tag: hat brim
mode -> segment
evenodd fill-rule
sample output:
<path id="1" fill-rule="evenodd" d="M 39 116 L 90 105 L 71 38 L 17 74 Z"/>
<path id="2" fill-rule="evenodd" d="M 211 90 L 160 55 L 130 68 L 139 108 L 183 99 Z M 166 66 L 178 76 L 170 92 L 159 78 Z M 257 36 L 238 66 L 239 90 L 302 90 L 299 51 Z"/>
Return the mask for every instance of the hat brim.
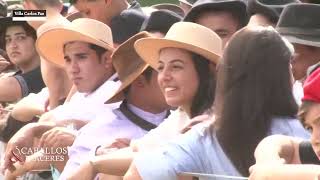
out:
<path id="1" fill-rule="evenodd" d="M 94 44 L 108 50 L 114 50 L 113 46 L 99 39 L 94 38 L 96 37 L 91 37 L 90 35 L 81 33 L 73 29 L 65 28 L 54 28 L 56 29 L 51 29 L 45 32 L 37 39 L 36 46 L 38 53 L 45 59 L 61 67 L 64 65 L 64 55 L 63 48 L 66 43 L 70 42 L 79 41 Z"/>
<path id="2" fill-rule="evenodd" d="M 190 22 L 194 22 L 195 20 L 199 15 L 201 13 L 206 9 L 215 9 L 232 11 L 236 12 L 236 13 L 239 17 L 241 25 L 246 25 L 246 24 L 248 20 L 247 12 L 246 8 L 246 4 L 243 2 L 235 0 L 230 0 L 232 1 L 227 1 L 215 2 L 205 3 L 197 5 L 194 5 L 189 12 L 190 13 L 187 13 L 184 19 L 184 21 Z"/>
<path id="3" fill-rule="evenodd" d="M 141 64 L 134 72 L 130 74 L 130 76 L 123 81 L 118 89 L 105 103 L 105 104 L 109 104 L 121 101 L 125 98 L 123 91 L 124 90 L 135 80 L 150 66 L 147 64 Z"/>
<path id="4" fill-rule="evenodd" d="M 305 45 L 309 46 L 320 47 L 320 37 L 311 36 L 297 35 L 293 36 L 287 35 L 281 35 L 284 37 L 290 42 L 293 43 Z"/>
<path id="5" fill-rule="evenodd" d="M 179 0 L 179 2 L 181 2 L 190 6 L 191 6 L 193 5 L 185 0 Z"/>
<path id="6" fill-rule="evenodd" d="M 158 66 L 159 56 L 160 50 L 166 48 L 179 48 L 193 52 L 206 58 L 212 62 L 216 64 L 218 63 L 220 56 L 215 52 L 211 52 L 205 49 L 186 43 L 174 40 L 159 38 L 144 38 L 137 40 L 134 46 L 137 52 L 141 58 L 153 68 L 157 71 Z"/>

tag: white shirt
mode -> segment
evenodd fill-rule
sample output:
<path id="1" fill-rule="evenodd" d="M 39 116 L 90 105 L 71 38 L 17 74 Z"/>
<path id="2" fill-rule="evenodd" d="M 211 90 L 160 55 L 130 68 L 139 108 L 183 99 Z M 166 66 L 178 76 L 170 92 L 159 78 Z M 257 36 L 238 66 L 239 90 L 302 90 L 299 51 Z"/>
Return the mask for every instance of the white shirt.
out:
<path id="1" fill-rule="evenodd" d="M 26 97 L 32 99 L 35 104 L 38 104 L 44 108 L 45 106 L 45 104 L 49 97 L 49 91 L 47 87 L 43 88 L 38 94 L 31 93 Z"/>
<path id="2" fill-rule="evenodd" d="M 112 77 L 108 80 L 93 92 L 89 94 L 76 92 L 71 98 L 70 101 L 58 107 L 51 111 L 56 119 L 57 120 L 63 120 L 74 119 L 88 121 L 94 120 L 98 111 L 104 110 L 103 105 L 116 91 L 120 85 L 120 83 L 119 82 L 115 82 L 111 80 L 114 77 Z"/>
<path id="3" fill-rule="evenodd" d="M 144 150 L 156 148 L 166 143 L 180 134 L 180 131 L 190 120 L 186 112 L 178 108 L 178 109 L 171 111 L 169 117 L 164 120 L 158 127 L 150 131 L 143 137 L 139 139 L 132 141 L 131 142 L 131 147 L 138 147 L 139 151 Z"/>
<path id="4" fill-rule="evenodd" d="M 94 155 L 97 146 L 101 145 L 105 145 L 113 142 L 117 138 L 122 138 L 135 139 L 140 138 L 148 132 L 133 123 L 125 116 L 122 113 L 118 108 L 111 109 L 109 105 L 105 105 L 105 111 L 97 115 L 97 119 L 89 123 L 85 126 L 78 131 L 80 131 L 72 146 L 68 150 L 69 159 L 59 179 L 63 180 L 83 162 L 87 160 Z M 158 125 L 162 122 L 166 115 L 166 111 L 158 114 L 153 114 L 142 110 L 132 105 L 128 104 L 128 108 L 134 113 L 145 120 L 150 122 L 156 125 Z"/>
<path id="5" fill-rule="evenodd" d="M 300 106 L 302 102 L 302 99 L 304 95 L 303 88 L 303 83 L 300 81 L 295 81 L 293 85 L 293 94 L 297 104 Z"/>

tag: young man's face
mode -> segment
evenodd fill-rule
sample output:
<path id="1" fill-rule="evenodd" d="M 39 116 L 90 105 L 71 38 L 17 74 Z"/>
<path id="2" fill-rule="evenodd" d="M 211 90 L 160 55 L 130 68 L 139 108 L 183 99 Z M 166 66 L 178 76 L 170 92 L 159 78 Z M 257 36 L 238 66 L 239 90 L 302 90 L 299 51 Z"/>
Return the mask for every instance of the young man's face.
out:
<path id="1" fill-rule="evenodd" d="M 168 106 L 164 96 L 159 86 L 158 81 L 158 75 L 157 71 L 153 70 L 152 73 L 151 77 L 149 81 L 145 81 L 147 82 L 145 86 L 145 92 L 144 94 L 147 99 L 145 100 L 150 100 L 148 101 L 153 102 L 153 106 L 159 110 L 162 111 L 166 109 L 168 109 L 169 106 Z"/>
<path id="2" fill-rule="evenodd" d="M 311 106 L 310 107 L 310 108 L 306 114 L 305 116 L 305 120 L 304 124 L 307 129 L 311 132 L 311 141 L 313 148 L 319 159 L 320 159 L 320 104 L 315 104 Z"/>
<path id="3" fill-rule="evenodd" d="M 106 2 L 105 4 L 105 0 L 78 0 L 74 5 L 85 17 L 97 20 L 104 23 L 108 24 L 108 22 L 106 22 L 108 18 L 106 17 L 108 16 L 107 9 L 108 8 Z"/>
<path id="4" fill-rule="evenodd" d="M 303 45 L 297 44 L 293 44 L 295 49 L 295 54 L 291 62 L 292 68 L 292 72 L 295 79 L 295 80 L 299 80 L 303 79 L 306 75 L 307 69 L 312 65 L 316 64 L 320 59 L 320 48 L 310 47 Z"/>
<path id="5" fill-rule="evenodd" d="M 232 14 L 226 11 L 218 11 L 216 12 L 205 12 L 196 18 L 194 22 L 198 24 L 202 25 L 212 30 L 219 35 L 222 40 L 223 44 L 223 48 L 229 40 L 232 35 L 238 30 L 239 24 L 238 20 L 232 16 Z"/>
<path id="6" fill-rule="evenodd" d="M 106 57 L 110 57 L 110 52 L 105 52 L 100 58 L 97 54 L 95 50 L 91 49 L 88 43 L 82 42 L 71 42 L 66 44 L 64 48 L 65 69 L 66 69 L 68 76 L 77 88 L 78 91 L 84 93 L 91 93 L 104 83 L 109 77 L 110 72 L 106 67 Z"/>
<path id="7" fill-rule="evenodd" d="M 35 47 L 35 40 L 30 36 L 28 36 L 26 32 L 22 26 L 11 26 L 7 28 L 5 35 L 5 43 L 6 51 L 10 59 L 14 64 L 18 66 L 20 65 L 29 63 L 31 60 L 37 56 L 37 53 Z"/>

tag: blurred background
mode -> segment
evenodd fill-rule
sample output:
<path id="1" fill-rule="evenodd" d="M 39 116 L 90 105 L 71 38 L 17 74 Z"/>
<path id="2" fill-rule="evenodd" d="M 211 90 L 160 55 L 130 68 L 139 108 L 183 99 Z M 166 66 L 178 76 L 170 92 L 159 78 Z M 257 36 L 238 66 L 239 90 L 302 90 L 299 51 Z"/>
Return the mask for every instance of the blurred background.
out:
<path id="1" fill-rule="evenodd" d="M 147 6 L 160 3 L 178 3 L 178 0 L 138 0 L 141 4 L 143 6 Z M 9 5 L 12 4 L 22 2 L 19 0 L 5 0 Z M 62 0 L 66 3 L 67 3 L 70 1 L 68 0 Z"/>

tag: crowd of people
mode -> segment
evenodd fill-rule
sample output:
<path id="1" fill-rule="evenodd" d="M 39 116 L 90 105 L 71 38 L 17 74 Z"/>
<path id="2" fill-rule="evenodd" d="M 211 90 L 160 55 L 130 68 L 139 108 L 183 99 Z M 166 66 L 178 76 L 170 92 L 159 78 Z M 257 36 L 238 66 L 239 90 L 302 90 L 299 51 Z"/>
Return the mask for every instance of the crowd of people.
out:
<path id="1" fill-rule="evenodd" d="M 192 179 L 309 180 L 320 179 L 320 20 L 320 6 L 318 0 L 180 0 L 175 4 L 164 3 L 143 8 L 137 0 L 70 0 L 67 6 L 60 0 L 22 0 L 21 4 L 8 6 L 5 1 L 0 1 L 0 138 L 3 150 L 0 154 L 3 179 L 44 180 L 138 179 L 155 180 Z M 46 21 L 14 21 L 12 10 L 46 10 Z"/>

